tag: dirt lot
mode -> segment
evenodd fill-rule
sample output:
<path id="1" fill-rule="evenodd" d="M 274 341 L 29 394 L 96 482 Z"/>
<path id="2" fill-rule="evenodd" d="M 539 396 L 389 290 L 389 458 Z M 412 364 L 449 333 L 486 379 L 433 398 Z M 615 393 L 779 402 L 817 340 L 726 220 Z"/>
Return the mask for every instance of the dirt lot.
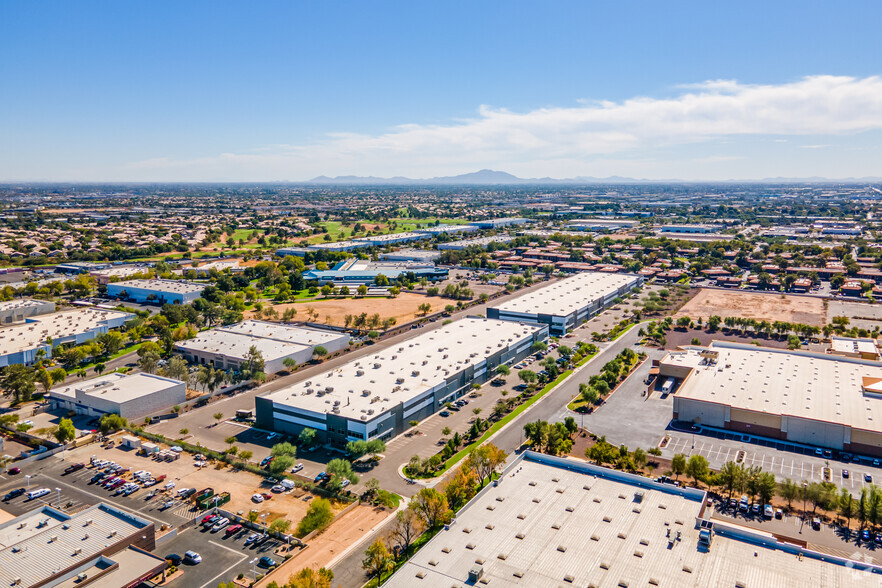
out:
<path id="1" fill-rule="evenodd" d="M 827 323 L 832 322 L 833 317 L 838 316 L 844 316 L 849 317 L 851 326 L 855 326 L 871 330 L 876 327 L 882 327 L 882 305 L 866 303 L 835 300 L 829 300 L 827 307 Z"/>
<path id="2" fill-rule="evenodd" d="M 284 494 L 273 494 L 273 498 L 257 505 L 249 498 L 256 492 L 272 494 L 268 485 L 262 484 L 263 478 L 247 471 L 235 471 L 228 467 L 220 469 L 210 465 L 200 469 L 194 466 L 194 461 L 191 455 L 182 452 L 180 459 L 172 462 L 159 462 L 151 458 L 136 455 L 135 451 L 122 449 L 118 446 L 110 449 L 102 449 L 98 444 L 91 444 L 68 452 L 67 459 L 72 462 L 78 461 L 88 463 L 91 456 L 96 455 L 101 458 L 111 460 L 134 471 L 143 469 L 151 472 L 155 475 L 165 474 L 168 481 L 175 481 L 176 490 L 189 487 L 200 489 L 208 487 L 214 488 L 217 493 L 225 491 L 230 492 L 231 500 L 224 508 L 233 512 L 256 510 L 260 514 L 266 513 L 266 523 L 282 516 L 292 522 L 292 530 L 307 511 L 309 502 L 302 500 L 308 493 L 300 489 Z M 332 503 L 335 513 L 343 509 L 345 505 Z"/>
<path id="3" fill-rule="evenodd" d="M 261 582 L 257 588 L 261 588 L 273 580 L 281 582 L 301 569 L 308 567 L 316 569 L 326 566 L 351 545 L 361 539 L 375 526 L 385 519 L 391 513 L 387 509 L 361 505 L 354 508 L 332 523 L 330 527 L 322 533 L 310 540 L 307 548 L 281 566 L 279 570 Z"/>
<path id="4" fill-rule="evenodd" d="M 295 307 L 298 312 L 297 320 L 308 320 L 306 309 L 311 306 L 319 315 L 317 322 L 338 326 L 345 326 L 344 319 L 346 314 L 355 315 L 363 313 L 370 315 L 379 314 L 382 319 L 394 317 L 399 325 L 415 320 L 420 304 L 429 303 L 432 307 L 432 312 L 437 312 L 453 302 L 447 299 L 439 297 L 429 297 L 418 294 L 403 293 L 395 298 L 355 298 L 322 300 L 299 303 L 274 305 L 280 317 L 288 307 Z M 254 312 L 247 312 L 245 317 L 250 319 Z"/>
<path id="5" fill-rule="evenodd" d="M 813 297 L 754 293 L 735 290 L 731 291 L 712 289 L 702 289 L 699 293 L 681 308 L 674 318 L 685 316 L 695 319 L 699 317 L 705 320 L 709 317 L 715 315 L 722 317 L 746 317 L 773 322 L 781 321 L 819 326 L 823 326 L 826 316 L 823 299 Z"/>
<path id="6" fill-rule="evenodd" d="M 666 332 L 666 349 L 672 350 L 684 345 L 691 345 L 693 338 L 698 338 L 701 345 L 708 345 L 713 341 L 726 341 L 744 344 L 758 344 L 763 347 L 787 349 L 788 343 L 786 338 L 780 339 L 774 336 L 765 337 L 752 333 L 743 336 L 738 330 L 721 329 L 714 332 L 698 329 L 681 330 L 676 328 Z M 827 346 L 820 344 L 809 344 L 802 349 L 822 352 Z"/>

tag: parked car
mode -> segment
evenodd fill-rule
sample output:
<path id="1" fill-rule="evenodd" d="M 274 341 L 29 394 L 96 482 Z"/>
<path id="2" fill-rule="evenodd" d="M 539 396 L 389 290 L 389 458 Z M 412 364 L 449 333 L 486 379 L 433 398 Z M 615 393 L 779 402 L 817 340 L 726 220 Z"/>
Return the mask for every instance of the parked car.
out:
<path id="1" fill-rule="evenodd" d="M 439 413 L 441 417 L 449 417 L 451 413 L 449 411 L 445 410 L 444 410 Z"/>
<path id="2" fill-rule="evenodd" d="M 868 473 L 865 473 L 864 477 L 864 481 L 868 483 L 872 483 L 872 475 Z"/>
<path id="3" fill-rule="evenodd" d="M 162 504 L 159 510 L 166 510 L 173 507 L 175 503 L 173 500 L 168 500 Z"/>
<path id="4" fill-rule="evenodd" d="M 301 471 L 303 468 L 303 464 L 301 463 L 297 463 L 291 470 L 291 472 L 294 473 Z"/>
<path id="5" fill-rule="evenodd" d="M 13 490 L 8 493 L 4 496 L 3 501 L 6 502 L 24 494 L 27 490 L 24 488 L 19 488 L 14 490 Z"/>
<path id="6" fill-rule="evenodd" d="M 252 495 L 251 500 L 256 503 L 261 503 L 265 500 L 264 499 L 263 495 L 259 493 L 256 493 Z"/>
<path id="7" fill-rule="evenodd" d="M 232 525 L 227 528 L 224 535 L 229 536 L 235 534 L 242 530 L 242 525 L 238 524 L 234 525 Z"/>
<path id="8" fill-rule="evenodd" d="M 284 486 L 278 485 L 274 485 L 271 489 L 272 492 L 281 493 L 285 492 L 286 488 Z"/>
<path id="9" fill-rule="evenodd" d="M 194 551 L 186 551 L 183 559 L 184 563 L 186 563 L 193 564 L 193 565 L 201 563 L 202 560 L 201 555 Z"/>
<path id="10" fill-rule="evenodd" d="M 821 526 L 821 521 L 819 517 L 814 517 L 812 521 L 812 528 L 815 530 L 820 530 Z"/>
<path id="11" fill-rule="evenodd" d="M 260 534 L 256 533 L 252 533 L 254 534 L 249 535 L 247 539 L 245 541 L 245 545 L 248 545 L 256 541 L 260 536 Z"/>
<path id="12" fill-rule="evenodd" d="M 861 531 L 860 537 L 861 541 L 866 542 L 870 542 L 871 540 L 871 534 L 869 530 L 865 529 Z"/>
<path id="13" fill-rule="evenodd" d="M 767 504 L 766 504 L 764 508 L 764 517 L 767 519 L 772 519 L 774 515 L 774 511 L 771 505 Z"/>
<path id="14" fill-rule="evenodd" d="M 222 517 L 215 523 L 211 530 L 212 533 L 216 533 L 228 525 L 229 525 L 230 521 L 227 517 Z"/>
<path id="15" fill-rule="evenodd" d="M 176 567 L 181 565 L 182 559 L 181 555 L 175 554 L 170 554 L 165 556 L 165 559 L 172 565 Z"/>
<path id="16" fill-rule="evenodd" d="M 842 477 L 847 479 L 849 476 L 850 475 L 848 470 L 846 469 L 847 470 L 842 470 Z"/>
<path id="17" fill-rule="evenodd" d="M 261 495 L 263 496 L 264 500 L 269 500 L 273 498 L 273 495 L 268 493 L 262 493 Z"/>
<path id="18" fill-rule="evenodd" d="M 62 475 L 66 475 L 74 472 L 85 467 L 85 464 L 81 463 L 76 463 L 67 467 L 64 471 Z"/>
<path id="19" fill-rule="evenodd" d="M 271 558 L 267 556 L 262 556 L 258 562 L 258 566 L 266 568 L 272 567 L 276 565 L 276 561 Z"/>
<path id="20" fill-rule="evenodd" d="M 781 508 L 775 510 L 775 518 L 780 520 L 783 519 L 783 512 Z"/>
<path id="21" fill-rule="evenodd" d="M 350 480 L 346 479 L 344 479 L 341 485 L 341 487 L 345 488 L 346 487 L 351 483 Z"/>

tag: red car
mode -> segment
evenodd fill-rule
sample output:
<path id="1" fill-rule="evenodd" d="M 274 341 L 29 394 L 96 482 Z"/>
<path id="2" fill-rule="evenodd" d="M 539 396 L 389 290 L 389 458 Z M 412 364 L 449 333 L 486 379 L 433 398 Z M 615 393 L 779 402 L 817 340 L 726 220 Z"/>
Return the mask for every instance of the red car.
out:
<path id="1" fill-rule="evenodd" d="M 242 525 L 238 524 L 231 526 L 227 528 L 225 532 L 227 536 L 234 534 L 242 530 Z"/>
<path id="2" fill-rule="evenodd" d="M 16 467 L 12 468 L 7 471 L 8 474 L 15 475 L 20 474 L 21 472 L 20 468 Z"/>
<path id="3" fill-rule="evenodd" d="M 266 493 L 262 493 L 262 495 L 266 501 L 272 499 L 273 495 L 271 494 Z"/>

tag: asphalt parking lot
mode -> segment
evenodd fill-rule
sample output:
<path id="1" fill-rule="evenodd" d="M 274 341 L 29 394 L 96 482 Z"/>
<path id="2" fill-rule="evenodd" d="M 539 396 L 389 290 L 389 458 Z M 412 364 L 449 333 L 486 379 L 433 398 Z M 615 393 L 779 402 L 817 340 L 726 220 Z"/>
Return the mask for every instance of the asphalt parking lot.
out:
<path id="1" fill-rule="evenodd" d="M 663 456 L 669 458 L 678 452 L 687 455 L 700 454 L 707 458 L 711 468 L 718 469 L 728 461 L 735 461 L 739 451 L 745 451 L 743 463 L 747 466 L 759 466 L 765 471 L 773 472 L 779 480 L 787 478 L 798 481 L 823 482 L 823 468 L 828 465 L 832 470 L 831 482 L 858 495 L 862 488 L 871 484 L 882 482 L 882 467 L 872 466 L 872 462 L 862 458 L 862 463 L 848 463 L 816 456 L 813 449 L 773 440 L 750 437 L 754 442 L 741 441 L 742 435 L 704 429 L 694 435 L 678 431 L 670 431 L 670 441 L 663 451 Z M 865 480 L 865 474 L 870 474 L 871 480 Z M 848 477 L 843 476 L 843 470 L 848 470 Z"/>
<path id="2" fill-rule="evenodd" d="M 69 512 L 74 512 L 102 501 L 112 504 L 148 519 L 159 525 L 177 526 L 199 514 L 190 510 L 190 504 L 174 499 L 174 491 L 170 492 L 167 499 L 158 496 L 148 500 L 147 496 L 153 489 L 161 489 L 162 483 L 150 488 L 142 488 L 130 496 L 114 495 L 114 491 L 105 489 L 99 484 L 91 484 L 90 479 L 100 470 L 89 466 L 69 474 L 62 473 L 73 461 L 63 461 L 53 456 L 24 467 L 22 473 L 14 476 L 7 474 L 0 476 L 0 495 L 4 495 L 13 489 L 21 487 L 34 489 L 44 487 L 49 488 L 53 492 L 42 498 L 27 502 L 23 496 L 1 504 L 0 508 L 17 516 L 39 505 L 48 504 Z M 173 507 L 162 509 L 162 503 L 169 499 L 173 499 Z M 162 465 L 150 462 L 157 474 Z"/>
<path id="3" fill-rule="evenodd" d="M 253 531 L 245 530 L 228 536 L 224 529 L 214 533 L 198 524 L 186 530 L 174 538 L 156 548 L 156 554 L 162 556 L 173 554 L 183 555 L 186 551 L 195 551 L 201 555 L 202 563 L 194 565 L 182 564 L 181 568 L 186 572 L 167 585 L 176 588 L 215 588 L 220 581 L 237 577 L 240 572 L 246 577 L 252 578 L 252 568 L 258 574 L 265 574 L 267 570 L 258 566 L 256 560 L 252 566 L 251 561 L 267 555 L 278 562 L 282 561 L 281 556 L 274 555 L 274 550 L 280 545 L 279 541 L 271 539 L 256 547 L 244 544 Z"/>

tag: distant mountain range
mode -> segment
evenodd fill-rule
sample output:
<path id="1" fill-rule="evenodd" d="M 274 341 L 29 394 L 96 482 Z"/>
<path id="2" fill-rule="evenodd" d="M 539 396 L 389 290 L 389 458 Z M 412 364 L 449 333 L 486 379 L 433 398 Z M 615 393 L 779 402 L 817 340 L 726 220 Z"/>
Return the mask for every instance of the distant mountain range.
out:
<path id="1" fill-rule="evenodd" d="M 602 178 L 587 176 L 560 179 L 547 177 L 541 178 L 520 178 L 507 172 L 484 169 L 479 171 L 453 176 L 445 176 L 426 179 L 416 179 L 399 176 L 387 178 L 371 176 L 339 176 L 335 177 L 319 176 L 305 182 L 297 183 L 336 185 L 533 185 L 566 184 L 572 185 L 587 184 L 622 184 L 707 183 L 711 184 L 734 183 L 781 183 L 785 184 L 800 183 L 882 183 L 882 177 L 845 178 L 835 179 L 820 177 L 794 178 L 777 177 L 752 180 L 692 181 L 677 179 L 660 179 L 655 180 L 613 176 Z"/>

